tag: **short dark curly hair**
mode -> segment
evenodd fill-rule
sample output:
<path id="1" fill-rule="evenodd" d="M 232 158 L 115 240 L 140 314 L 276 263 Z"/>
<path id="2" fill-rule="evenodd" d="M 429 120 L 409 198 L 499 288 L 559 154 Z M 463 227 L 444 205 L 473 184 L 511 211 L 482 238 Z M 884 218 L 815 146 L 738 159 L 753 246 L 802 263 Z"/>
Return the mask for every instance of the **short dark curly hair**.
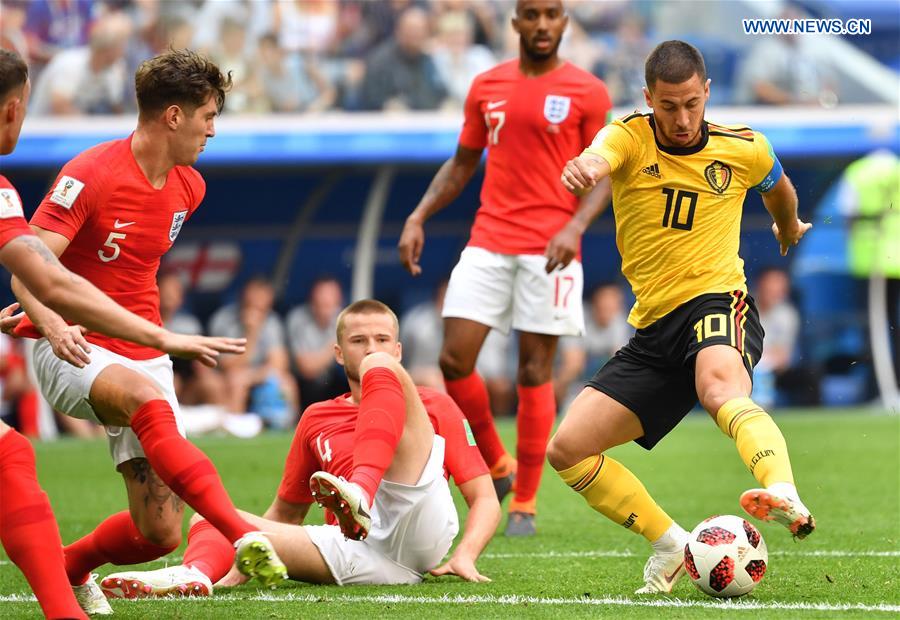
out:
<path id="1" fill-rule="evenodd" d="M 208 59 L 193 51 L 185 49 L 177 50 L 172 49 L 145 61 L 138 68 L 135 75 L 135 86 L 139 112 L 142 118 L 147 115 L 161 112 L 171 105 L 178 105 L 193 110 L 205 104 L 211 95 L 215 97 L 218 111 L 223 107 L 226 93 L 232 86 L 231 71 L 224 75 L 217 65 Z"/>
<path id="2" fill-rule="evenodd" d="M 4 49 L 0 49 L 0 101 L 5 101 L 8 95 L 15 89 L 24 85 L 28 78 L 28 69 L 27 65 L 21 57 L 15 52 Z"/>

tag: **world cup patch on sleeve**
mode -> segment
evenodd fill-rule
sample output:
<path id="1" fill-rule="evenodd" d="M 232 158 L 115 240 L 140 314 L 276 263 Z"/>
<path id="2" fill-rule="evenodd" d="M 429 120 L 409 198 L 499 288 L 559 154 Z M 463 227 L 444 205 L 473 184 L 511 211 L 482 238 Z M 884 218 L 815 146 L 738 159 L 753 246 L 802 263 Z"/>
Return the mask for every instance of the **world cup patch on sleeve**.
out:
<path id="1" fill-rule="evenodd" d="M 19 196 L 14 189 L 4 188 L 0 190 L 0 219 L 5 219 L 19 217 L 24 217 L 22 205 Z"/>
<path id="2" fill-rule="evenodd" d="M 78 196 L 85 186 L 84 183 L 70 176 L 63 176 L 54 188 L 50 196 L 49 200 L 54 203 L 70 210 Z"/>

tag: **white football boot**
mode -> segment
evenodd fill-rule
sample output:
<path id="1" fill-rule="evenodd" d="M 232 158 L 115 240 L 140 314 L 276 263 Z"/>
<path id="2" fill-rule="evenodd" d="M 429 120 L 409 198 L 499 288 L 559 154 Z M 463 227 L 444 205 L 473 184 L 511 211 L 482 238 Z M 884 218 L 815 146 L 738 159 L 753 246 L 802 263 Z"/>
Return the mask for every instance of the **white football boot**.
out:
<path id="1" fill-rule="evenodd" d="M 111 615 L 114 613 L 112 608 L 108 602 L 96 580 L 98 576 L 97 574 L 91 574 L 87 582 L 84 584 L 76 586 L 72 586 L 73 592 L 78 603 L 86 614 L 91 616 L 100 615 Z"/>
<path id="2" fill-rule="evenodd" d="M 370 509 L 360 486 L 341 478 L 320 470 L 310 477 L 310 489 L 314 497 L 319 504 L 333 513 L 338 521 L 342 532 L 348 539 L 359 540 L 365 539 L 371 527 Z"/>
<path id="3" fill-rule="evenodd" d="M 686 574 L 684 563 L 684 549 L 688 541 L 688 533 L 674 522 L 667 531 L 657 540 L 652 543 L 654 551 L 646 563 L 643 571 L 644 586 L 635 591 L 636 594 L 665 594 L 670 593 L 679 580 Z"/>
<path id="4" fill-rule="evenodd" d="M 740 498 L 740 503 L 743 509 L 750 515 L 758 519 L 766 521 L 774 521 L 784 526 L 798 539 L 804 539 L 814 531 L 816 526 L 814 518 L 799 498 L 793 485 L 782 483 L 776 483 L 765 489 L 758 488 L 745 491 Z"/>
<path id="5" fill-rule="evenodd" d="M 101 580 L 101 588 L 107 598 L 122 598 L 129 599 L 159 597 L 207 597 L 212 595 L 213 586 L 209 577 L 193 567 L 179 565 L 150 571 L 135 571 L 114 573 Z"/>

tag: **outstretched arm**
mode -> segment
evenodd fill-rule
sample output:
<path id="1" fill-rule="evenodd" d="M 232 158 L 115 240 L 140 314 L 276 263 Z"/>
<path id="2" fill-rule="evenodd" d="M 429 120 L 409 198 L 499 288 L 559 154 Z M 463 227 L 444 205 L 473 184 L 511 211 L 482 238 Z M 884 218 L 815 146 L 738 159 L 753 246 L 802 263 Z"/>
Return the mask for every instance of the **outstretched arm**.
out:
<path id="1" fill-rule="evenodd" d="M 501 511 L 491 479 L 488 474 L 483 474 L 458 486 L 469 508 L 462 539 L 447 562 L 429 573 L 436 576 L 452 574 L 473 582 L 490 582 L 489 578 L 479 573 L 475 565 L 476 561 L 494 534 L 501 518 Z"/>
<path id="2" fill-rule="evenodd" d="M 445 207 L 459 195 L 474 173 L 480 161 L 483 149 L 472 149 L 459 145 L 454 156 L 445 162 L 438 171 L 416 208 L 407 218 L 398 245 L 401 263 L 413 276 L 421 274 L 419 262 L 424 245 L 424 223 L 433 215 Z"/>
<path id="3" fill-rule="evenodd" d="M 2 250 L 2 261 L 15 275 L 12 281 L 13 291 L 36 326 L 53 344 L 53 335 L 66 327 L 58 312 L 91 330 L 159 349 L 180 357 L 196 358 L 208 366 L 215 366 L 218 353 L 242 353 L 245 345 L 241 339 L 212 338 L 175 334 L 124 309 L 82 277 L 67 270 L 56 258 L 68 247 L 69 240 L 62 235 L 35 227 L 36 236 L 22 236 L 7 244 Z M 85 362 L 90 360 L 76 355 L 77 360 Z M 71 354 L 61 357 L 70 361 Z M 85 342 L 83 348 L 89 348 Z"/>
<path id="4" fill-rule="evenodd" d="M 772 228 L 773 233 L 780 245 L 780 253 L 784 257 L 792 245 L 797 245 L 802 236 L 811 228 L 812 224 L 801 221 L 798 216 L 798 200 L 795 188 L 785 173 L 781 177 L 771 190 L 762 194 L 762 199 L 765 207 L 771 215 L 774 221 Z"/>

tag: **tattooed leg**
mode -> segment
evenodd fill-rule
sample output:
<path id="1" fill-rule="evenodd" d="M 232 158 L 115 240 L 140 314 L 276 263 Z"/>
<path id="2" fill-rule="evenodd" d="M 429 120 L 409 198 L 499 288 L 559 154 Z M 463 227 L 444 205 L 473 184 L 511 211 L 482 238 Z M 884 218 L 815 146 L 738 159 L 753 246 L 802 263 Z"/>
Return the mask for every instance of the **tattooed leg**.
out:
<path id="1" fill-rule="evenodd" d="M 118 468 L 124 479 L 128 495 L 131 516 L 143 536 L 156 545 L 169 546 L 180 541 L 184 507 L 183 502 L 159 477 L 144 457 L 124 462 Z"/>

